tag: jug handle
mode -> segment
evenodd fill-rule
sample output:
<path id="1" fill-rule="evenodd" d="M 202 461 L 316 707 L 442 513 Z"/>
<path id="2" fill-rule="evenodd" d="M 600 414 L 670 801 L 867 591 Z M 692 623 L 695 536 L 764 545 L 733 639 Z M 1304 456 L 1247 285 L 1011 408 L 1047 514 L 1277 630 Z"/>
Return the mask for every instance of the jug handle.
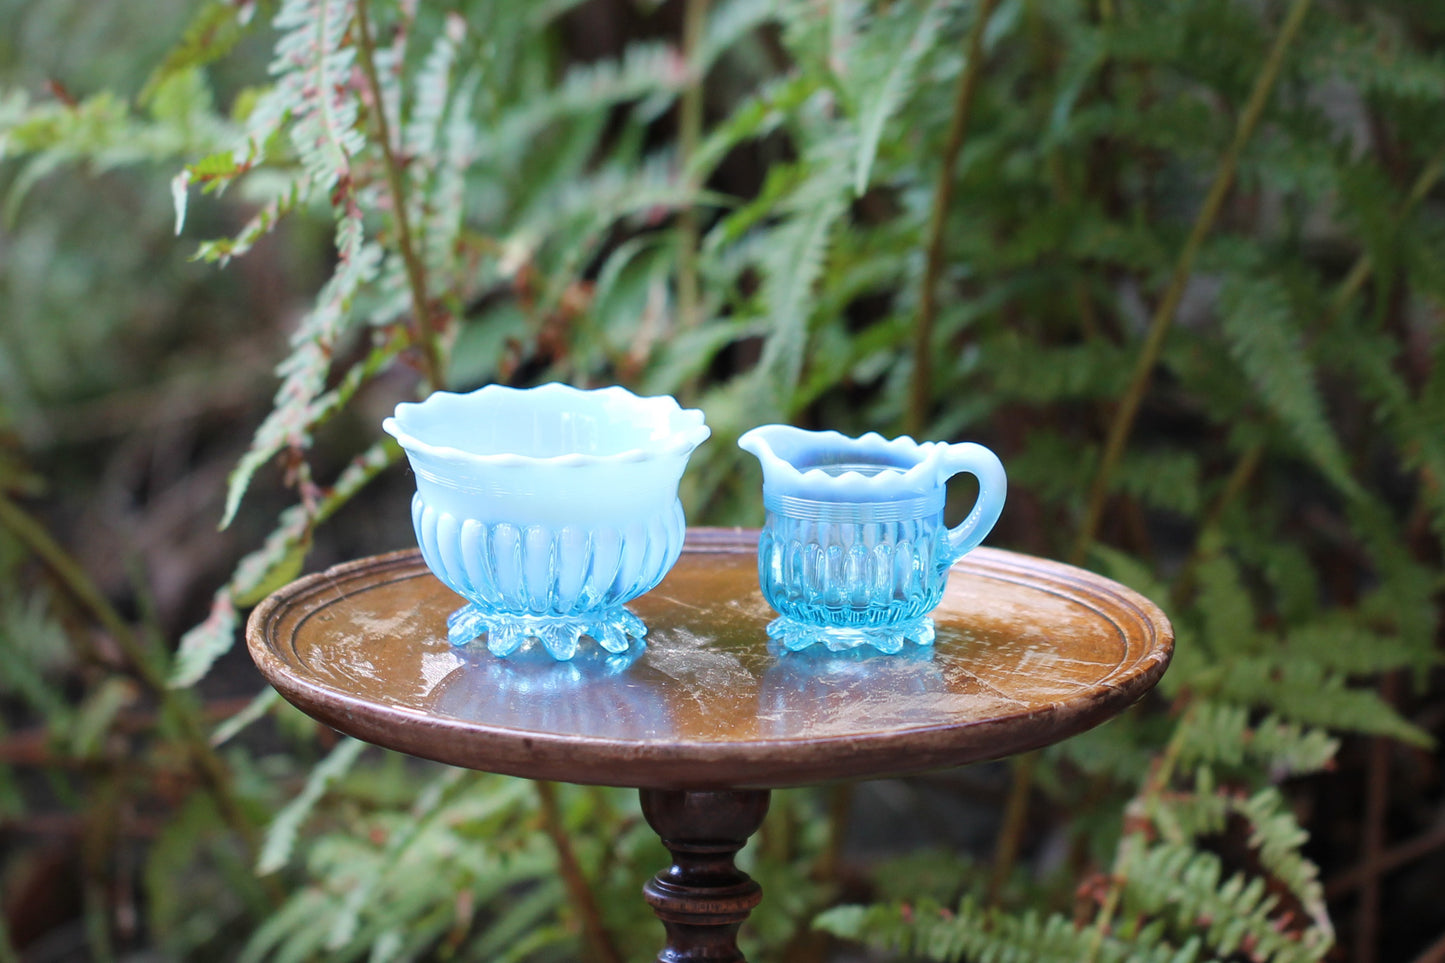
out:
<path id="1" fill-rule="evenodd" d="M 1005 470 L 997 456 L 989 449 L 979 444 L 966 442 L 947 445 L 941 454 L 940 463 L 943 482 L 961 472 L 968 472 L 977 478 L 979 485 L 979 495 L 968 516 L 947 533 L 951 557 L 955 560 L 974 548 L 985 538 L 1000 516 L 1006 496 L 1007 482 Z"/>

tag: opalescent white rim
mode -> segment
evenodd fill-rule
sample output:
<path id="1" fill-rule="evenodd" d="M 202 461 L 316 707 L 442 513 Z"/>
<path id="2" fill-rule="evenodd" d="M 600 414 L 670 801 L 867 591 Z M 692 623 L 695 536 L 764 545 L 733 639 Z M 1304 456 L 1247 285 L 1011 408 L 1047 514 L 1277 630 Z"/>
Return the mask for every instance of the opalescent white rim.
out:
<path id="1" fill-rule="evenodd" d="M 559 383 L 523 389 L 500 385 L 488 385 L 468 393 L 436 391 L 423 402 L 405 402 L 398 404 L 394 416 L 385 419 L 381 427 L 407 451 L 453 461 L 498 467 L 573 467 L 617 463 L 631 463 L 688 455 L 710 436 L 711 432 L 704 422 L 704 413 L 698 409 L 683 409 L 672 396 L 639 396 L 619 385 L 586 390 Z M 453 399 L 474 400 L 473 414 L 485 413 L 486 394 L 499 395 L 531 394 L 536 397 L 558 395 L 574 399 L 621 397 L 636 408 L 658 407 L 681 414 L 683 426 L 655 443 L 604 455 L 574 452 L 543 456 L 506 452 L 484 454 L 423 441 L 403 427 L 402 419 L 432 403 L 457 404 Z"/>

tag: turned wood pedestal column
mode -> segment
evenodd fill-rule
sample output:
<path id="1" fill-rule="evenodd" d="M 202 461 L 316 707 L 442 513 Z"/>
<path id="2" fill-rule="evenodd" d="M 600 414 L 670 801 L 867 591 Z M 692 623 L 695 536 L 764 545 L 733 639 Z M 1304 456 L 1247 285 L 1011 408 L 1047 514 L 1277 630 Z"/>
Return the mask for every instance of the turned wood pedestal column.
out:
<path id="1" fill-rule="evenodd" d="M 648 626 L 647 644 L 621 659 L 581 655 L 569 664 L 527 651 L 506 659 L 447 645 L 445 622 L 462 601 L 430 575 L 415 550 L 367 558 L 300 579 L 272 595 L 253 612 L 248 624 L 249 652 L 267 679 L 294 705 L 343 733 L 403 752 L 453 765 L 536 779 L 637 788 L 647 821 L 672 853 L 673 864 L 647 883 L 643 894 L 667 930 L 661 963 L 738 962 L 737 931 L 763 895 L 733 859 L 764 819 L 771 788 L 900 775 L 1007 756 L 1061 740 L 1107 720 L 1142 696 L 1164 672 L 1172 651 L 1172 630 L 1156 606 L 1115 582 L 1077 568 L 1004 551 L 978 548 L 955 565 L 935 617 L 936 643 L 892 656 L 772 651 L 764 629 L 773 616 L 757 588 L 756 531 L 693 530 L 678 564 L 656 589 L 628 605 Z"/>
<path id="2" fill-rule="evenodd" d="M 761 825 L 768 807 L 770 794 L 767 790 L 699 792 L 659 790 L 641 790 L 643 815 L 673 856 L 673 865 L 659 873 L 643 887 L 645 898 L 663 924 L 668 938 L 666 947 L 658 956 L 659 963 L 740 963 L 744 959 L 737 946 L 737 930 L 763 896 L 759 885 L 735 866 L 734 856 Z"/>

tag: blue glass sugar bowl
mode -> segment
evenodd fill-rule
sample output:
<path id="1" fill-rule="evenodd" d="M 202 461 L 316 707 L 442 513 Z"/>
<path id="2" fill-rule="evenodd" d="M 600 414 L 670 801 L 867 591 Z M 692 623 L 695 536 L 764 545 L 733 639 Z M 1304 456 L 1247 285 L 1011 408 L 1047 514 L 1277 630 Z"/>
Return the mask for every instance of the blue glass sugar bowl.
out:
<path id="1" fill-rule="evenodd" d="M 681 408 L 672 397 L 640 397 L 621 387 L 582 390 L 558 383 L 527 389 L 490 385 L 466 394 L 438 391 L 420 403 L 402 403 L 382 425 L 404 448 L 417 481 L 411 517 L 427 568 L 468 602 L 448 618 L 449 641 L 460 646 L 484 635 L 491 653 L 506 657 L 534 638 L 557 660 L 571 659 L 586 636 L 611 653 L 621 653 L 646 634 L 646 626 L 623 604 L 655 587 L 680 557 L 686 522 L 676 491 L 690 454 L 711 434 L 701 411 Z"/>
<path id="2" fill-rule="evenodd" d="M 762 595 L 780 615 L 768 627 L 769 636 L 789 651 L 820 644 L 835 652 L 868 645 L 886 653 L 898 653 L 908 640 L 927 646 L 935 635 L 930 613 L 941 601 L 951 564 L 982 541 L 1000 516 L 1006 493 L 1006 473 L 998 458 L 983 445 L 917 442 L 906 436 L 889 440 L 873 432 L 854 439 L 835 431 L 814 432 L 785 425 L 767 425 L 747 431 L 737 444 L 761 460 L 766 518 L 757 553 Z M 979 497 L 966 518 L 951 530 L 944 524 L 945 483 L 960 471 L 975 474 L 979 483 Z"/>

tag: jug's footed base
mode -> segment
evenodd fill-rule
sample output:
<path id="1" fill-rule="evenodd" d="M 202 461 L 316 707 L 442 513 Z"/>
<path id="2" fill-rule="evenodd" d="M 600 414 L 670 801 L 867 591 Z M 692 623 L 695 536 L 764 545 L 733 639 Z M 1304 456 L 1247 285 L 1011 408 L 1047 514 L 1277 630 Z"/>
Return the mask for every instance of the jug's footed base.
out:
<path id="1" fill-rule="evenodd" d="M 640 646 L 648 628 L 639 617 L 620 606 L 597 613 L 575 616 L 522 616 L 490 612 L 475 604 L 468 604 L 454 611 L 447 619 L 448 640 L 454 647 L 466 646 L 485 635 L 487 650 L 500 658 L 516 653 L 529 639 L 537 639 L 548 653 L 560 661 L 571 660 L 577 653 L 583 637 L 589 637 L 608 653 L 621 654 L 635 642 Z"/>
<path id="2" fill-rule="evenodd" d="M 929 646 L 934 642 L 935 626 L 931 617 L 923 616 L 916 619 L 888 626 L 862 627 L 848 627 L 826 626 L 801 622 L 785 617 L 776 618 L 767 627 L 768 637 L 788 651 L 797 651 L 820 644 L 833 652 L 846 651 L 869 645 L 884 654 L 896 654 L 902 651 L 906 643 L 911 641 L 920 646 Z"/>

